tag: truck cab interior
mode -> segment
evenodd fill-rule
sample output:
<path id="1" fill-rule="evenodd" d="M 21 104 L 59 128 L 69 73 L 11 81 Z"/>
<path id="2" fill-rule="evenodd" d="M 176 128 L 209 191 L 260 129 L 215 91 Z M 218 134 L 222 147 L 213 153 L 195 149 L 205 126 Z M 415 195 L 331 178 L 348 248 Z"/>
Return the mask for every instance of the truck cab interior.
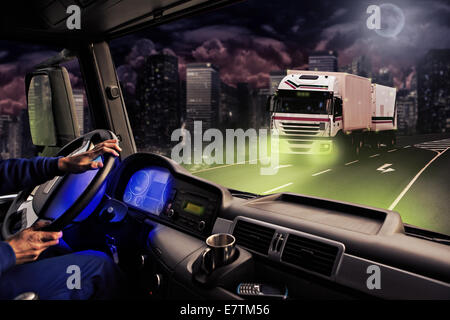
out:
<path id="1" fill-rule="evenodd" d="M 183 18 L 218 10 L 236 1 L 184 1 L 166 0 L 156 1 L 122 0 L 110 1 L 40 0 L 32 1 L 16 0 L 0 12 L 0 40 L 36 44 L 60 49 L 56 55 L 46 58 L 28 72 L 24 80 L 26 89 L 32 141 L 41 155 L 67 155 L 90 149 L 95 143 L 117 137 L 123 150 L 119 158 L 107 157 L 101 159 L 105 165 L 101 170 L 78 175 L 68 175 L 15 195 L 0 197 L 2 240 L 29 226 L 41 217 L 52 221 L 52 230 L 64 230 L 64 239 L 73 251 L 92 249 L 103 251 L 116 261 L 126 276 L 130 289 L 125 298 L 142 299 L 257 300 L 267 298 L 266 294 L 252 294 L 239 289 L 243 283 L 256 283 L 271 289 L 267 294 L 273 300 L 296 299 L 450 299 L 450 237 L 404 224 L 398 212 L 350 203 L 292 193 L 276 193 L 260 195 L 230 189 L 192 174 L 174 161 L 157 153 L 138 152 L 126 108 L 126 102 L 109 44 L 114 39 Z M 236 251 L 229 263 L 209 273 L 201 269 L 207 237 L 218 233 L 232 234 L 236 240 Z M 89 106 L 92 131 L 81 133 L 76 124 L 71 80 L 64 65 L 72 61 L 78 62 Z M 66 9 L 71 3 L 81 7 L 82 25 L 81 30 L 68 30 Z M 381 289 L 371 277 L 374 269 L 381 274 Z"/>

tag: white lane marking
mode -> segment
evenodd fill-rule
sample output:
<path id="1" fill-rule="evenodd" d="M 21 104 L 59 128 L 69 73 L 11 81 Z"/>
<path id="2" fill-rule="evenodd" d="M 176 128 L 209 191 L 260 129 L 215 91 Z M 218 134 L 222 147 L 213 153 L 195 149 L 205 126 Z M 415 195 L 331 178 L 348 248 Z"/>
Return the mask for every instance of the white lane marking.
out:
<path id="1" fill-rule="evenodd" d="M 397 149 L 393 149 L 386 152 L 390 152 L 388 153 L 393 152 L 397 151 Z"/>
<path id="2" fill-rule="evenodd" d="M 396 170 L 392 168 L 388 168 L 393 164 L 387 163 L 386 163 L 375 170 L 380 171 L 383 173 L 383 174 L 389 172 L 395 171 Z"/>
<path id="3" fill-rule="evenodd" d="M 223 168 L 236 165 L 244 164 L 250 161 L 248 160 L 239 162 L 231 164 L 230 164 L 219 166 L 208 168 L 203 169 L 195 171 L 189 172 L 192 174 L 202 172 L 209 171 L 211 170 Z M 258 162 L 260 159 L 255 160 Z"/>
<path id="4" fill-rule="evenodd" d="M 291 182 L 289 183 L 288 183 L 284 185 L 268 190 L 262 193 L 264 194 L 272 192 L 291 185 L 294 183 Z"/>
<path id="5" fill-rule="evenodd" d="M 331 169 L 326 169 L 326 170 L 313 174 L 312 175 L 312 176 L 316 176 L 327 172 L 331 171 Z"/>
<path id="6" fill-rule="evenodd" d="M 282 168 L 292 167 L 294 165 L 290 164 L 288 165 L 280 165 L 274 168 L 276 170 Z"/>
<path id="7" fill-rule="evenodd" d="M 446 150 L 440 153 L 439 153 L 422 168 L 410 182 L 403 190 L 399 195 L 389 207 L 388 210 L 393 210 L 406 193 L 411 187 L 419 177 L 432 162 L 434 162 L 434 161 L 448 150 L 450 149 L 450 148 L 447 148 Z"/>
<path id="8" fill-rule="evenodd" d="M 414 147 L 420 148 L 433 151 L 436 152 L 441 152 L 445 150 L 450 147 L 450 139 L 442 139 L 440 140 L 430 141 L 424 142 L 417 144 L 414 145 Z"/>
<path id="9" fill-rule="evenodd" d="M 223 168 L 235 165 L 242 164 L 244 164 L 248 161 L 243 161 L 245 162 L 238 162 L 233 164 L 229 164 L 215 167 L 203 169 L 191 172 L 192 174 L 196 173 L 203 172 L 211 170 Z"/>
<path id="10" fill-rule="evenodd" d="M 410 148 L 412 146 L 408 145 L 406 146 L 402 147 L 404 148 Z"/>
<path id="11" fill-rule="evenodd" d="M 376 154 L 369 156 L 369 158 L 373 158 L 378 156 L 381 154 Z"/>
<path id="12" fill-rule="evenodd" d="M 359 160 L 356 160 L 349 162 L 344 165 L 347 166 L 354 163 L 359 162 Z"/>

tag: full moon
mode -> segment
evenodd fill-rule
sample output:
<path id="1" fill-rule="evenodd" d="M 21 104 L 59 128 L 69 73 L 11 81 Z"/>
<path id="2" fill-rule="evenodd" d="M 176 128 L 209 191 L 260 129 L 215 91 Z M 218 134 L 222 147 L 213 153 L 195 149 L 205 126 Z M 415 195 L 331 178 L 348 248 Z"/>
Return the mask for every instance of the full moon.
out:
<path id="1" fill-rule="evenodd" d="M 401 9 L 397 6 L 389 3 L 380 4 L 381 28 L 379 29 L 375 29 L 376 33 L 381 36 L 385 37 L 392 38 L 396 37 L 402 30 L 405 24 L 405 17 Z"/>

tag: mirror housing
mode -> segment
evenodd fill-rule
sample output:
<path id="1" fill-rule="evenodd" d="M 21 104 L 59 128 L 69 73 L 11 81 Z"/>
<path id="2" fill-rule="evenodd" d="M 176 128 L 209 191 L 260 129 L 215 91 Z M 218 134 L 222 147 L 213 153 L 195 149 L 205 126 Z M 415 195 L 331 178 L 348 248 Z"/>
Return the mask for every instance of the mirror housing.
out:
<path id="1" fill-rule="evenodd" d="M 30 128 L 33 144 L 42 148 L 62 147 L 80 135 L 76 114 L 74 99 L 68 73 L 64 67 L 56 66 L 51 66 L 38 69 L 26 75 L 26 89 Z"/>

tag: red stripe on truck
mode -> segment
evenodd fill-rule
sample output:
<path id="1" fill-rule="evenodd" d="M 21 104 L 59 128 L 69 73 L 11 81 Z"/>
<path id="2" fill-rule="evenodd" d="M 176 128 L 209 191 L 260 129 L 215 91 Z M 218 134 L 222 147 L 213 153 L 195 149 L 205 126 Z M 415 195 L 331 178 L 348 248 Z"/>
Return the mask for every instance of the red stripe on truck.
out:
<path id="1" fill-rule="evenodd" d="M 303 121 L 311 121 L 324 122 L 328 122 L 331 120 L 328 118 L 306 118 L 294 117 L 278 116 L 274 116 L 273 119 L 276 120 L 286 120 Z"/>
<path id="2" fill-rule="evenodd" d="M 285 84 L 289 85 L 291 88 L 296 89 L 296 87 L 288 82 L 286 81 L 285 80 Z"/>

